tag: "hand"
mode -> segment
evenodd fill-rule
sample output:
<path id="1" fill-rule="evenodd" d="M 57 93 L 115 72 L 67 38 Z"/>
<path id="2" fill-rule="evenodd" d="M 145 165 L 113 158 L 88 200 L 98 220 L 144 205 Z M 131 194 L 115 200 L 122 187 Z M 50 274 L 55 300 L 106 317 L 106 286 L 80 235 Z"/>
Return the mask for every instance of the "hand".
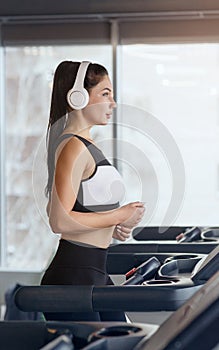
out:
<path id="1" fill-rule="evenodd" d="M 125 227 L 131 229 L 132 229 L 139 224 L 138 223 L 142 220 L 145 210 L 144 203 L 140 202 L 132 202 L 134 203 L 130 203 L 120 208 L 125 214 L 125 220 L 120 223 L 120 226 Z"/>
<path id="2" fill-rule="evenodd" d="M 114 238 L 121 241 L 125 241 L 126 239 L 130 238 L 132 230 L 131 228 L 126 227 L 122 225 L 116 225 L 112 236 Z"/>

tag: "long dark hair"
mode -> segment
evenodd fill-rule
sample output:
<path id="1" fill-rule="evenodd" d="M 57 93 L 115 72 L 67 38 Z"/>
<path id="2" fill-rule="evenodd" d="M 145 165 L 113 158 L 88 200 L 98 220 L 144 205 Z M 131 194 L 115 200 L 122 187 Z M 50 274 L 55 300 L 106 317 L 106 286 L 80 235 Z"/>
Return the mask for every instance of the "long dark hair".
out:
<path id="1" fill-rule="evenodd" d="M 47 131 L 47 156 L 48 178 L 47 184 L 45 190 L 46 196 L 50 196 L 52 188 L 53 179 L 55 166 L 55 158 L 56 144 L 59 137 L 62 133 L 65 127 L 68 114 L 70 110 L 66 99 L 67 93 L 73 86 L 80 63 L 81 62 L 63 61 L 58 66 L 55 72 L 53 82 L 53 87 L 51 99 L 51 103 L 49 121 Z M 84 87 L 88 92 L 101 81 L 104 76 L 108 74 L 106 68 L 101 65 L 97 64 L 90 63 L 87 70 L 84 81 Z"/>

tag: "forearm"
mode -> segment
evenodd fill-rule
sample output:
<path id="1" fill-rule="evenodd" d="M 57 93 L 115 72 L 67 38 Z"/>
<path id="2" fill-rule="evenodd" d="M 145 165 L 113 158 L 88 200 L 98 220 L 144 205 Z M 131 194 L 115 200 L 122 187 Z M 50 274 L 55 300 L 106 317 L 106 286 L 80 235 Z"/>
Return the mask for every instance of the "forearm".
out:
<path id="1" fill-rule="evenodd" d="M 115 226 L 121 223 L 126 223 L 122 226 L 133 227 L 138 223 L 141 218 L 143 214 L 144 209 L 141 203 L 137 202 L 131 203 L 116 209 L 108 211 L 102 212 L 92 212 L 88 213 L 84 212 L 78 212 L 67 209 L 65 207 L 58 197 L 56 191 L 53 191 L 53 195 L 51 199 L 49 211 L 49 222 L 53 232 L 58 233 L 82 233 L 94 231 L 101 229 Z"/>
<path id="2" fill-rule="evenodd" d="M 58 233 L 82 233 L 94 231 L 105 228 L 114 226 L 120 223 L 124 216 L 123 212 L 120 208 L 104 212 L 88 212 L 90 213 L 72 211 L 68 212 L 61 206 L 57 206 L 57 203 L 54 207 L 52 204 L 49 215 L 49 222 L 53 232 Z"/>

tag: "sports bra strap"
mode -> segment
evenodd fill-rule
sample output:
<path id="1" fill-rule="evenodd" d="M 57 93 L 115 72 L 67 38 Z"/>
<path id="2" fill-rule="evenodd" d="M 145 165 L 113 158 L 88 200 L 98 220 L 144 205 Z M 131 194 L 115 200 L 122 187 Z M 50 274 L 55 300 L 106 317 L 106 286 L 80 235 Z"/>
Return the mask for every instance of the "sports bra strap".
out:
<path id="1" fill-rule="evenodd" d="M 71 133 L 67 133 L 69 134 L 65 134 L 61 135 L 57 141 L 56 149 L 60 143 L 65 139 L 75 136 L 76 137 L 82 142 L 83 142 L 94 159 L 95 163 L 99 165 L 108 165 L 110 164 L 105 157 L 100 149 L 93 144 L 93 143 L 82 137 L 78 135 Z"/>

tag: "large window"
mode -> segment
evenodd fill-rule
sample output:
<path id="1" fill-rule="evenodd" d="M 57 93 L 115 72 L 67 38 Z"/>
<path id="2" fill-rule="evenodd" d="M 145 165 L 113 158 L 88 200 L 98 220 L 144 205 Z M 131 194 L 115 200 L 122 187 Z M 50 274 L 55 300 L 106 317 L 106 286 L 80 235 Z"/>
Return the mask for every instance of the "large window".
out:
<path id="1" fill-rule="evenodd" d="M 118 46 L 117 93 L 117 162 L 126 184 L 127 192 L 124 201 L 145 200 L 147 209 L 143 224 L 148 225 L 162 225 L 160 224 L 218 226 L 219 198 L 219 135 L 219 87 L 218 72 L 219 44 L 147 44 Z M 46 169 L 45 135 L 47 126 L 53 73 L 58 63 L 63 60 L 89 60 L 99 62 L 107 67 L 112 78 L 112 47 L 108 45 L 82 45 L 78 46 L 24 46 L 5 48 L 5 80 L 6 102 L 5 120 L 6 128 L 6 218 L 5 216 L 6 239 L 5 243 L 7 252 L 6 266 L 10 268 L 29 269 L 40 269 L 45 267 L 57 244 L 57 237 L 50 233 L 45 210 L 46 202 L 44 191 L 47 176 Z M 103 146 L 107 156 L 112 157 L 112 124 L 105 128 L 94 129 L 94 138 Z"/>
<path id="2" fill-rule="evenodd" d="M 83 46 L 48 46 L 6 47 L 5 52 L 5 62 L 6 66 L 5 78 L 6 100 L 6 209 L 7 215 L 5 219 L 7 260 L 5 265 L 10 268 L 23 269 L 40 269 L 45 267 L 57 243 L 57 237 L 51 234 L 49 229 L 45 210 L 46 202 L 44 191 L 47 176 L 45 139 L 50 102 L 51 89 L 53 74 L 56 67 L 62 60 L 89 60 L 100 63 L 106 66 L 111 74 L 111 47 L 102 45 L 96 46 Z M 95 135 L 97 139 L 101 131 L 99 129 Z"/>
<path id="3" fill-rule="evenodd" d="M 136 159 L 136 152 L 129 152 L 129 164 L 137 164 L 136 181 L 133 180 L 131 166 L 125 166 L 127 177 L 131 177 L 130 185 L 131 195 L 134 200 L 137 190 L 143 194 L 143 199 L 148 205 L 148 213 L 144 223 L 152 225 L 169 224 L 172 218 L 172 224 L 179 225 L 200 225 L 207 226 L 218 225 L 219 199 L 219 81 L 219 60 L 219 44 L 208 44 L 125 45 L 120 46 L 119 65 L 120 72 L 119 81 L 121 94 L 120 98 L 121 108 L 121 137 L 124 141 L 125 131 L 130 131 L 125 140 L 139 152 L 138 163 Z M 169 204 L 173 198 L 175 192 L 175 203 L 172 203 L 173 215 L 170 214 L 168 222 L 163 222 Z M 150 123 L 153 116 L 156 123 L 157 129 L 155 136 Z M 183 176 L 185 181 L 184 196 L 182 196 L 183 185 Z M 175 158 L 170 165 L 168 157 L 174 158 L 175 153 Z M 174 213 L 174 204 L 179 207 L 178 214 L 176 208 Z M 183 164 L 179 162 L 179 154 L 182 158 Z M 177 199 L 181 195 L 181 206 Z M 170 142 L 172 134 L 175 142 Z M 141 174 L 139 183 L 137 174 Z M 166 143 L 162 142 L 166 136 Z"/>

